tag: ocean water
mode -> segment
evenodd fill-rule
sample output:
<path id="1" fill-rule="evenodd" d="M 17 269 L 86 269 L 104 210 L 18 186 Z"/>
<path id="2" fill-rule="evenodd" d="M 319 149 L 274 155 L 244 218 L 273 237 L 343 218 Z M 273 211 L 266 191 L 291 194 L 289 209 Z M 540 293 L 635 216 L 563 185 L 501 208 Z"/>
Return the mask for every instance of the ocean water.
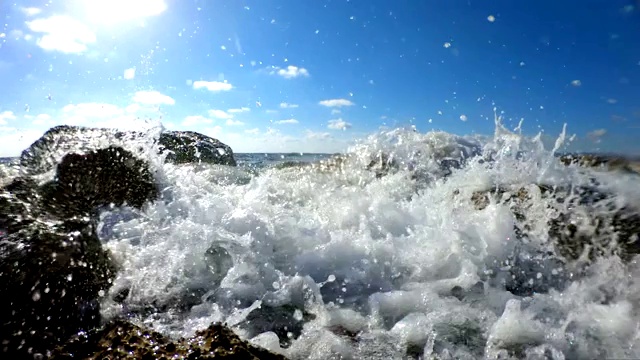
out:
<path id="1" fill-rule="evenodd" d="M 554 157 L 567 140 L 563 131 L 552 148 L 544 148 L 539 137 L 527 137 L 505 128 L 497 118 L 493 137 L 467 137 L 440 132 L 418 133 L 409 128 L 381 131 L 361 140 L 347 151 L 348 158 L 331 169 L 299 166 L 276 166 L 284 162 L 316 161 L 330 156 L 317 154 L 238 154 L 239 167 L 164 164 L 150 151 L 149 156 L 163 186 L 163 198 L 139 211 L 123 207 L 103 212 L 100 233 L 104 246 L 111 250 L 122 268 L 109 293 L 104 294 L 102 311 L 105 318 L 123 315 L 173 337 L 188 336 L 216 321 L 226 322 L 245 339 L 294 359 L 508 359 L 563 359 L 640 358 L 640 280 L 640 268 L 635 260 L 624 264 L 618 257 L 601 258 L 580 271 L 548 254 L 554 248 L 547 235 L 547 220 L 557 215 L 540 196 L 526 211 L 531 227 L 525 242 L 514 234 L 515 215 L 504 205 L 492 203 L 478 211 L 470 200 L 473 193 L 498 186 L 515 189 L 537 183 L 560 185 L 597 183 L 632 203 L 640 200 L 637 177 L 563 166 Z M 396 162 L 398 168 L 381 177 L 365 168 L 383 152 Z M 528 283 L 533 291 L 519 295 L 506 290 L 516 281 Z M 112 300 L 114 295 L 129 292 L 123 303 Z"/>

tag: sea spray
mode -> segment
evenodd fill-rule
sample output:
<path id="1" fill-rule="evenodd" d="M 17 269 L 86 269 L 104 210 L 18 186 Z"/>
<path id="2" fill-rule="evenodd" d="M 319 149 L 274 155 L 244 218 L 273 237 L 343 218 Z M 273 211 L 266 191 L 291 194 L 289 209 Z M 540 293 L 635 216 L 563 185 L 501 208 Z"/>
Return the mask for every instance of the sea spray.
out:
<path id="1" fill-rule="evenodd" d="M 256 175 L 241 168 L 231 170 L 216 166 L 191 166 L 156 163 L 166 182 L 166 196 L 132 219 L 114 224 L 102 239 L 123 265 L 113 288 L 130 287 L 130 295 L 122 304 L 106 299 L 105 315 L 124 314 L 173 336 L 187 336 L 215 321 L 231 321 L 240 333 L 253 337 L 253 341 L 292 358 L 402 358 L 408 354 L 440 357 L 487 358 L 547 356 L 551 358 L 638 357 L 637 307 L 640 299 L 640 285 L 634 279 L 638 269 L 634 261 L 625 263 L 615 256 L 597 259 L 587 270 L 575 268 L 556 256 L 547 221 L 570 209 L 543 194 L 534 183 L 555 187 L 598 182 L 601 188 L 639 198 L 636 179 L 560 165 L 552 161 L 564 138 L 565 129 L 552 150 L 545 150 L 540 137 L 529 138 L 508 130 L 497 120 L 494 138 L 462 137 L 441 132 L 421 134 L 409 129 L 382 131 L 363 140 L 349 150 L 343 164 L 333 172 L 306 166 L 263 170 Z M 514 226 L 521 221 L 507 204 L 492 200 L 479 211 L 471 200 L 475 192 L 501 188 L 515 195 L 522 186 L 530 190 L 526 209 L 527 237 L 518 234 Z M 254 315 L 287 317 L 289 324 L 302 323 L 301 332 L 261 325 L 258 336 L 246 320 Z M 383 177 L 366 169 L 370 162 L 384 153 L 393 165 Z M 227 260 L 216 271 L 226 273 L 221 280 L 211 276 L 211 256 L 205 256 L 213 246 Z"/>

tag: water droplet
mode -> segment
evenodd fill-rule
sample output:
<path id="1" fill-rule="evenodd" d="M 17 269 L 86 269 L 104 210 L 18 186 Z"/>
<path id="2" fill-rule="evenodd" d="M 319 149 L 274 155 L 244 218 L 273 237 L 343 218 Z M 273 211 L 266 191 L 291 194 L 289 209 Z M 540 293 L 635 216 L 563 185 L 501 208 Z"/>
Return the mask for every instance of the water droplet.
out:
<path id="1" fill-rule="evenodd" d="M 336 279 L 335 275 L 332 274 L 328 276 L 327 281 L 330 282 L 334 282 Z"/>

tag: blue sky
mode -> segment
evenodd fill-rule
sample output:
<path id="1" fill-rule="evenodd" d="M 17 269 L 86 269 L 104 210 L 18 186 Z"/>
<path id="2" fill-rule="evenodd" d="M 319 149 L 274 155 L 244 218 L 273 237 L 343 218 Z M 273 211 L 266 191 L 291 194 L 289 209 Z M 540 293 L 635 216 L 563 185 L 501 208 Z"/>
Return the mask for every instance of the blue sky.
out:
<path id="1" fill-rule="evenodd" d="M 640 154 L 640 12 L 633 0 L 538 1 L 480 0 L 317 1 L 111 0 L 53 0 L 0 2 L 0 14 L 4 17 L 0 31 L 0 156 L 15 156 L 51 126 L 59 124 L 137 128 L 158 120 L 168 129 L 195 130 L 218 138 L 238 152 L 336 152 L 382 127 L 416 126 L 419 131 L 442 130 L 458 134 L 493 133 L 493 110 L 496 106 L 512 129 L 523 118 L 523 132 L 532 135 L 542 131 L 554 140 L 565 122 L 575 138 L 571 149 Z"/>

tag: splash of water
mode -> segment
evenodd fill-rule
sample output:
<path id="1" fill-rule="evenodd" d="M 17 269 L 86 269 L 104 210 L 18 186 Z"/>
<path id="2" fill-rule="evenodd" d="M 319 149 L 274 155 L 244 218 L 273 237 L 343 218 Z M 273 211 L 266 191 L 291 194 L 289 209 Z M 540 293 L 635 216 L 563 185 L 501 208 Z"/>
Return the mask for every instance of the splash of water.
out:
<path id="1" fill-rule="evenodd" d="M 565 141 L 566 127 L 551 150 L 545 150 L 540 136 L 529 138 L 506 129 L 497 116 L 494 138 L 465 137 L 439 132 L 421 134 L 407 128 L 373 134 L 350 149 L 341 165 L 329 172 L 310 167 L 267 169 L 256 176 L 240 168 L 175 165 L 154 162 L 167 186 L 162 199 L 138 214 L 127 214 L 126 208 L 103 214 L 103 240 L 123 267 L 110 293 L 131 289 L 128 298 L 122 304 L 105 297 L 104 315 L 126 314 L 172 336 L 187 336 L 215 321 L 226 321 L 251 341 L 295 359 L 358 358 L 374 359 L 401 358 L 410 353 L 443 358 L 550 358 L 637 357 L 640 345 L 637 328 L 640 293 L 636 262 L 622 263 L 617 257 L 601 258 L 579 277 L 561 262 L 544 256 L 550 247 L 547 220 L 556 215 L 547 207 L 554 199 L 544 199 L 532 184 L 588 183 L 594 176 L 616 192 L 631 184 L 632 179 L 595 174 L 557 164 L 553 157 Z M 491 202 L 481 211 L 470 200 L 474 192 L 499 187 L 514 189 L 527 186 L 533 199 L 527 210 L 530 229 L 526 244 L 513 230 L 517 219 L 507 205 Z M 381 177 L 365 168 L 384 154 L 393 169 Z M 514 282 L 529 284 L 533 292 L 525 296 L 509 291 Z"/>

